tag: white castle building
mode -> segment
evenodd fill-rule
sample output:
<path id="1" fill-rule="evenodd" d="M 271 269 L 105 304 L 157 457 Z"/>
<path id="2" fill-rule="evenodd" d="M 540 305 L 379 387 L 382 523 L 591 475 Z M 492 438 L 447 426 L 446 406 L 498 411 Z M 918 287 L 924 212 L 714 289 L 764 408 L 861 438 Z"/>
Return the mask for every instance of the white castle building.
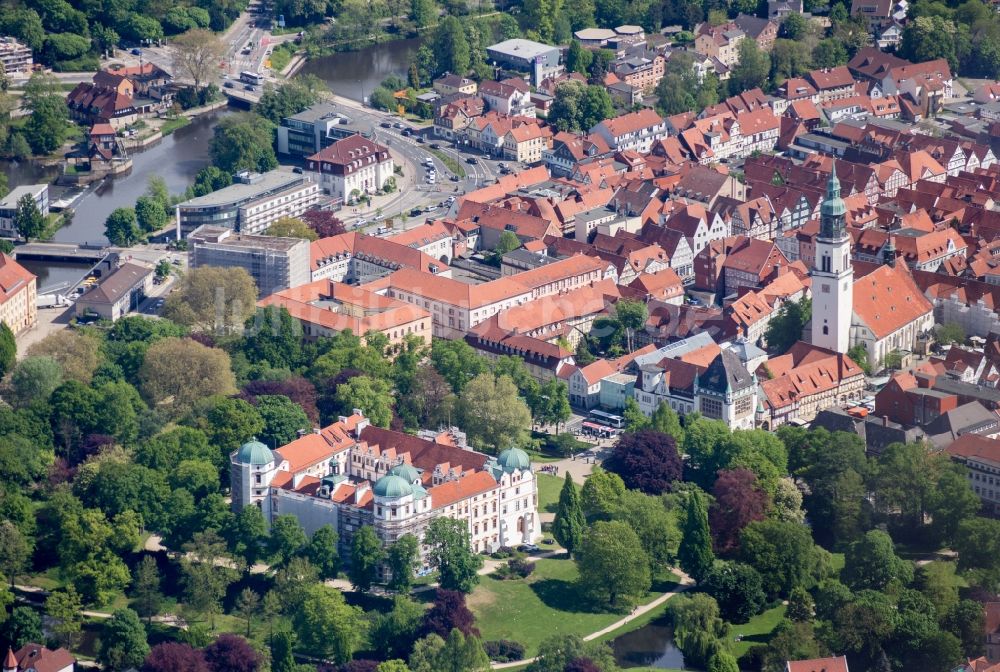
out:
<path id="1" fill-rule="evenodd" d="M 294 514 L 308 535 L 328 524 L 338 533 L 345 556 L 355 531 L 362 525 L 371 525 L 384 545 L 389 545 L 404 534 L 411 533 L 421 540 L 428 523 L 438 515 L 461 520 L 467 524 L 474 552 L 491 552 L 501 547 L 536 541 L 541 535 L 537 509 L 537 489 L 528 454 L 517 448 L 509 448 L 495 457 L 471 450 L 458 432 L 443 432 L 428 439 L 372 426 L 360 410 L 352 415 L 274 450 L 253 439 L 231 455 L 232 506 L 236 512 L 249 505 L 259 506 L 269 524 L 277 515 Z"/>

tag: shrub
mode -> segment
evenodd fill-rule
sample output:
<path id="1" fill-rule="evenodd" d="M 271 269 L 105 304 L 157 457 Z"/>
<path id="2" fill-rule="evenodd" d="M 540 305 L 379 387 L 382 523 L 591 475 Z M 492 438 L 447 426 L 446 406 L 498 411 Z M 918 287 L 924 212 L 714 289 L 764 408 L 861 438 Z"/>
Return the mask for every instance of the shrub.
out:
<path id="1" fill-rule="evenodd" d="M 525 654 L 525 650 L 524 646 L 517 642 L 508 640 L 491 640 L 483 643 L 483 647 L 491 661 L 500 662 L 509 662 L 523 659 Z"/>
<path id="2" fill-rule="evenodd" d="M 501 566 L 491 575 L 498 580 L 510 580 L 514 579 L 525 578 L 531 574 L 535 568 L 535 564 L 527 561 L 521 558 L 513 558 L 508 561 L 506 565 Z"/>

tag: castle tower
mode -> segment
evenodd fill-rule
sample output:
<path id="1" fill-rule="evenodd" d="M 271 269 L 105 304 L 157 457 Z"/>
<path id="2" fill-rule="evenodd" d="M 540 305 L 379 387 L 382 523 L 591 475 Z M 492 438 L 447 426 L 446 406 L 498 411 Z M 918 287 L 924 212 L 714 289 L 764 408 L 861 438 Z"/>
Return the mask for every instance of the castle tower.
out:
<path id="1" fill-rule="evenodd" d="M 845 227 L 846 207 L 840 193 L 840 186 L 834 161 L 821 210 L 820 232 L 816 239 L 815 260 L 812 272 L 812 322 L 811 344 L 846 354 L 849 344 L 853 297 L 853 269 L 851 263 L 851 239 Z"/>
<path id="2" fill-rule="evenodd" d="M 13 650 L 9 647 L 6 655 L 4 661 L 2 672 L 17 672 L 18 665 L 16 657 L 14 655 Z"/>

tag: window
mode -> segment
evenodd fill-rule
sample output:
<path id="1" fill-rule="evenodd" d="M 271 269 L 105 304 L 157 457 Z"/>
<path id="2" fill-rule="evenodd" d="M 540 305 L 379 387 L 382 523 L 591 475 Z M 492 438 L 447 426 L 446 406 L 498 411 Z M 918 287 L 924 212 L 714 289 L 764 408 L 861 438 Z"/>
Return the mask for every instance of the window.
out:
<path id="1" fill-rule="evenodd" d="M 718 419 L 722 419 L 722 404 L 720 400 L 710 398 L 702 397 L 700 401 L 701 410 L 702 414 L 709 418 Z"/>

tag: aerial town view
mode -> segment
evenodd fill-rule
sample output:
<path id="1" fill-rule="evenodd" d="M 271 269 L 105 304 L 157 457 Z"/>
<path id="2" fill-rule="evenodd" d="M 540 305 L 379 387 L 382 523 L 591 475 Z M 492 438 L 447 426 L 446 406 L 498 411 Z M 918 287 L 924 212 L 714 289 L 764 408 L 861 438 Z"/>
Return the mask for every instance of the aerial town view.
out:
<path id="1" fill-rule="evenodd" d="M 1000 672 L 1000 3 L 979 0 L 0 0 L 0 672 Z"/>

